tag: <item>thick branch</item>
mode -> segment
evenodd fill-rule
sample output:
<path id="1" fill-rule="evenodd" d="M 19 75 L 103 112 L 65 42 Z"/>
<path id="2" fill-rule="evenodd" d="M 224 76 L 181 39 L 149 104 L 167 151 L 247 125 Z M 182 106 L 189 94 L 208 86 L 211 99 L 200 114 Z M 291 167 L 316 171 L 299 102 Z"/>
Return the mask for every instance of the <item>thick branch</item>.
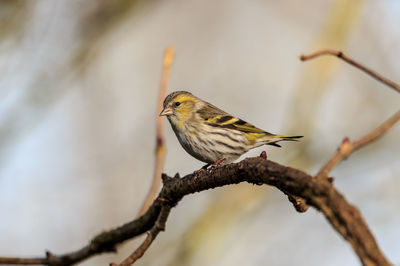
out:
<path id="1" fill-rule="evenodd" d="M 350 64 L 363 71 L 372 77 L 381 82 L 392 88 L 398 92 L 400 92 L 400 85 L 392 81 L 385 77 L 370 69 L 358 62 L 352 59 L 343 53 L 343 52 L 335 50 L 323 50 L 307 55 L 301 55 L 300 58 L 303 61 L 305 61 L 313 59 L 322 55 L 332 55 L 342 59 L 346 62 Z"/>
<path id="2" fill-rule="evenodd" d="M 244 182 L 255 184 L 266 184 L 274 186 L 286 193 L 303 198 L 310 205 L 321 211 L 332 225 L 352 246 L 361 261 L 365 265 L 391 265 L 380 250 L 372 234 L 360 213 L 355 207 L 348 203 L 342 194 L 338 192 L 328 180 L 319 180 L 299 170 L 284 166 L 259 157 L 245 159 L 240 162 L 218 167 L 211 171 L 201 170 L 181 178 L 172 178 L 164 175 L 164 185 L 158 197 L 143 216 L 121 227 L 101 234 L 94 238 L 89 245 L 75 252 L 58 256 L 54 255 L 42 259 L 47 265 L 69 265 L 83 260 L 93 255 L 105 252 L 114 251 L 117 244 L 144 233 L 153 227 L 161 211 L 162 206 L 174 206 L 186 195 L 222 186 Z"/>

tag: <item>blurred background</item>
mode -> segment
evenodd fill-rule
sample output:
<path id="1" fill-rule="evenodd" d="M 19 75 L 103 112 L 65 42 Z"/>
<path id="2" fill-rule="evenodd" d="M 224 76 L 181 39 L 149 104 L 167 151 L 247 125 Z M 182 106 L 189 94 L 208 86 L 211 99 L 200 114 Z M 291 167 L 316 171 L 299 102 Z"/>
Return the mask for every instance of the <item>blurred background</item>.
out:
<path id="1" fill-rule="evenodd" d="M 156 106 L 164 48 L 172 44 L 176 51 L 168 91 L 186 90 L 272 133 L 305 135 L 300 143 L 285 143 L 281 149 L 266 146 L 250 152 L 244 156 L 254 156 L 266 148 L 269 159 L 315 174 L 336 149 L 343 137 L 357 138 L 376 127 L 400 108 L 399 94 L 332 56 L 301 63 L 298 55 L 321 49 L 339 49 L 394 81 L 400 82 L 400 0 L 368 0 L 250 1 L 172 0 L 168 1 L 46 0 L 25 1 L 3 0 L 0 4 L 0 207 L 3 214 L 0 223 L 0 256 L 39 256 L 47 249 L 57 253 L 73 251 L 86 244 L 95 234 L 130 221 L 136 214 L 151 183 L 154 164 Z M 231 265 L 360 265 L 348 243 L 332 229 L 323 216 L 313 209 L 303 214 L 297 213 L 282 192 L 270 187 L 241 184 L 187 196 L 172 212 L 166 227 L 137 265 Z M 400 128 L 398 124 L 383 137 L 342 163 L 331 173 L 339 190 L 360 209 L 385 254 L 395 264 L 400 264 Z M 170 127 L 166 123 L 165 134 L 168 151 L 165 172 L 172 175 L 179 171 L 182 176 L 204 165 L 187 154 L 179 144 Z M 85 261 L 82 265 L 106 265 L 123 260 L 144 238 L 138 238 L 123 245 L 116 254 L 100 255 Z"/>

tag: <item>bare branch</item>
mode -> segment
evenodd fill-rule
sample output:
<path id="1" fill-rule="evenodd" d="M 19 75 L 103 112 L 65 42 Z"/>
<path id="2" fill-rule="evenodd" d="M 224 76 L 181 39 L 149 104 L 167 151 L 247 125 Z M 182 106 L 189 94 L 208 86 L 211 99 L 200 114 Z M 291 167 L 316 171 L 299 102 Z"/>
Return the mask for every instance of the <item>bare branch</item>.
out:
<path id="1" fill-rule="evenodd" d="M 69 265 L 77 263 L 97 254 L 116 251 L 116 245 L 150 230 L 146 238 L 139 248 L 132 253 L 121 265 L 130 265 L 142 256 L 149 247 L 160 231 L 164 230 L 167 219 L 171 209 L 186 195 L 222 186 L 244 182 L 258 185 L 263 184 L 274 186 L 286 194 L 295 207 L 297 211 L 301 212 L 312 206 L 323 213 L 334 229 L 344 237 L 351 245 L 363 265 L 391 265 L 379 248 L 372 234 L 357 208 L 348 203 L 344 197 L 333 187 L 331 178 L 315 178 L 299 170 L 288 167 L 266 160 L 266 154 L 262 153 L 261 157 L 248 158 L 240 162 L 213 168 L 213 171 L 200 170 L 181 178 L 177 175 L 173 178 L 166 175 L 162 175 L 164 185 L 157 199 L 147 208 L 143 207 L 146 211 L 134 220 L 118 228 L 104 232 L 93 238 L 88 245 L 77 251 L 57 256 L 47 251 L 45 258 L 14 258 L 6 257 L 0 258 L 0 264 L 26 264 Z M 359 140 L 354 142 L 345 139 L 339 149 L 323 168 L 317 176 L 326 176 L 333 167 L 342 160 L 348 157 L 352 152 L 373 141 L 381 136 L 400 119 L 400 110 L 379 127 Z M 365 67 L 337 51 L 325 50 L 306 56 L 301 56 L 302 60 L 308 60 L 324 54 L 330 54 L 335 55 L 366 72 L 394 89 L 399 90 L 399 86 Z M 155 181 L 159 174 L 156 166 Z M 150 200 L 155 197 L 149 193 L 148 197 Z M 157 131 L 157 136 L 162 136 L 162 132 Z"/>
<path id="2" fill-rule="evenodd" d="M 360 139 L 353 142 L 351 142 L 348 138 L 344 138 L 341 145 L 336 152 L 321 169 L 316 176 L 318 178 L 323 178 L 327 177 L 330 171 L 339 163 L 343 160 L 348 158 L 353 152 L 361 148 L 365 145 L 374 141 L 380 137 L 390 129 L 394 124 L 400 120 L 400 111 L 396 113 L 383 123 L 377 128 L 364 136 Z"/>
<path id="3" fill-rule="evenodd" d="M 166 96 L 167 87 L 169 78 L 171 65 L 173 61 L 174 49 L 171 45 L 170 47 L 166 48 L 163 61 L 163 65 L 161 81 L 158 99 L 157 111 L 156 116 L 156 146 L 155 153 L 156 157 L 154 174 L 152 184 L 150 189 L 145 199 L 139 212 L 138 213 L 137 217 L 141 216 L 149 207 L 159 191 L 161 183 L 161 176 L 164 166 L 166 151 L 164 139 L 163 134 L 163 127 L 165 119 L 158 116 L 162 110 L 163 106 L 163 101 Z"/>
<path id="4" fill-rule="evenodd" d="M 307 55 L 302 55 L 300 56 L 300 60 L 305 61 L 313 59 L 322 55 L 332 55 L 342 59 L 348 63 L 363 71 L 372 77 L 381 82 L 392 88 L 398 92 L 400 92 L 400 85 L 394 82 L 372 70 L 352 59 L 343 53 L 343 52 L 335 50 L 323 50 Z"/>

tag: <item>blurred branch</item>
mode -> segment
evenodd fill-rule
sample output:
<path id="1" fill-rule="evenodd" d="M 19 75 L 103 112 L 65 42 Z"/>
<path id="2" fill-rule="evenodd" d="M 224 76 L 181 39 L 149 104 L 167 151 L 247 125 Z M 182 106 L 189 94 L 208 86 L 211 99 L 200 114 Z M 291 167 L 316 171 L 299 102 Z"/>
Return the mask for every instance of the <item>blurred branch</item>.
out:
<path id="1" fill-rule="evenodd" d="M 161 81 L 158 99 L 157 111 L 156 116 L 156 146 L 155 153 L 156 157 L 154 174 L 152 184 L 150 189 L 138 213 L 137 217 L 141 216 L 149 207 L 159 191 L 161 183 L 161 176 L 164 166 L 166 152 L 165 143 L 163 135 L 163 127 L 165 119 L 159 115 L 162 110 L 163 106 L 163 101 L 166 96 L 167 87 L 170 71 L 171 65 L 173 61 L 174 51 L 173 46 L 166 48 L 163 61 L 163 65 Z"/>
<path id="2" fill-rule="evenodd" d="M 70 265 L 81 261 L 97 254 L 116 250 L 116 245 L 141 234 L 155 227 L 163 208 L 172 208 L 186 195 L 222 186 L 244 182 L 255 184 L 265 184 L 274 186 L 284 192 L 305 199 L 307 204 L 322 212 L 337 232 L 341 234 L 352 246 L 363 265 L 391 265 L 380 250 L 373 236 L 358 209 L 348 203 L 342 194 L 336 190 L 327 179 L 316 179 L 302 171 L 275 163 L 260 157 L 252 157 L 239 162 L 214 168 L 212 171 L 200 170 L 181 178 L 163 175 L 163 187 L 158 197 L 142 216 L 118 228 L 100 234 L 91 240 L 90 244 L 77 251 L 58 256 L 48 253 L 47 258 L 41 258 L 41 263 L 48 265 Z M 133 257 L 141 256 L 154 239 L 150 231 L 151 237 L 145 241 Z M 7 263 L 11 264 L 12 258 L 8 258 Z"/>
<path id="3" fill-rule="evenodd" d="M 342 143 L 339 147 L 337 151 L 328 161 L 321 169 L 316 176 L 316 178 L 325 178 L 333 168 L 336 165 L 343 160 L 348 158 L 348 156 L 365 145 L 374 141 L 380 137 L 390 129 L 394 124 L 400 120 L 400 110 L 392 116 L 377 128 L 360 139 L 356 141 L 352 142 L 347 137 L 343 139 Z"/>
<path id="4" fill-rule="evenodd" d="M 348 157 L 352 153 L 367 144 L 372 142 L 380 137 L 396 123 L 400 120 L 400 110 L 391 117 L 377 128 L 358 140 L 351 143 L 348 137 L 344 138 L 336 153 L 335 153 L 321 169 L 316 176 L 316 178 L 326 178 L 331 170 L 340 162 Z M 400 93 L 400 85 L 390 80 L 374 71 L 371 70 L 362 64 L 352 59 L 340 51 L 332 50 L 321 50 L 308 55 L 301 55 L 299 60 L 305 61 L 313 59 L 322 55 L 332 55 L 342 59 L 348 63 L 363 71 L 377 80 L 394 89 Z"/>
<path id="5" fill-rule="evenodd" d="M 392 88 L 398 92 L 400 92 L 400 85 L 384 77 L 376 72 L 372 70 L 352 59 L 343 53 L 343 52 L 335 50 L 323 50 L 307 55 L 302 55 L 300 56 L 300 60 L 305 61 L 313 59 L 322 55 L 331 55 L 336 56 L 340 58 L 350 64 L 363 71 L 372 77 L 381 82 Z"/>
<path id="6" fill-rule="evenodd" d="M 159 215 L 155 223 L 152 228 L 148 233 L 146 238 L 142 244 L 125 260 L 118 266 L 127 266 L 131 265 L 137 260 L 143 256 L 143 255 L 149 247 L 160 231 L 164 231 L 165 229 L 165 225 L 171 209 L 171 207 L 167 205 L 162 207 Z M 117 266 L 116 264 L 112 263 L 111 266 Z"/>

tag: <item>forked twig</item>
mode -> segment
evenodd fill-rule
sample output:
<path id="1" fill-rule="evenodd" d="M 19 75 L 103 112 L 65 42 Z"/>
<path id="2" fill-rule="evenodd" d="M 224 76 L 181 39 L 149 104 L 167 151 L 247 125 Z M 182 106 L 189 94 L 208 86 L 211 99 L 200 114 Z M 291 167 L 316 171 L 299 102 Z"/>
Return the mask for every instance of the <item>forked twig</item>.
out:
<path id="1" fill-rule="evenodd" d="M 120 262 L 119 266 L 130 266 L 136 261 L 143 256 L 143 255 L 147 250 L 155 238 L 156 238 L 160 231 L 164 231 L 165 229 L 166 222 L 170 212 L 171 208 L 170 206 L 166 205 L 164 205 L 161 210 L 159 215 L 154 225 L 151 229 L 147 234 L 147 236 L 141 245 L 127 258 L 121 263 Z M 116 266 L 116 264 L 112 264 L 109 266 Z"/>
<path id="2" fill-rule="evenodd" d="M 377 128 L 358 140 L 351 143 L 348 137 L 344 138 L 336 153 L 334 153 L 324 166 L 319 171 L 316 176 L 318 178 L 326 178 L 333 167 L 343 160 L 347 158 L 350 154 L 357 150 L 361 148 L 365 145 L 372 142 L 380 137 L 400 119 L 400 110 L 396 113 Z M 322 55 L 332 55 L 342 59 L 348 63 L 363 71 L 372 77 L 399 92 L 400 92 L 400 85 L 384 77 L 376 72 L 371 70 L 362 64 L 357 62 L 346 55 L 343 52 L 335 50 L 321 50 L 308 55 L 301 55 L 300 58 L 303 61 L 311 60 Z"/>

